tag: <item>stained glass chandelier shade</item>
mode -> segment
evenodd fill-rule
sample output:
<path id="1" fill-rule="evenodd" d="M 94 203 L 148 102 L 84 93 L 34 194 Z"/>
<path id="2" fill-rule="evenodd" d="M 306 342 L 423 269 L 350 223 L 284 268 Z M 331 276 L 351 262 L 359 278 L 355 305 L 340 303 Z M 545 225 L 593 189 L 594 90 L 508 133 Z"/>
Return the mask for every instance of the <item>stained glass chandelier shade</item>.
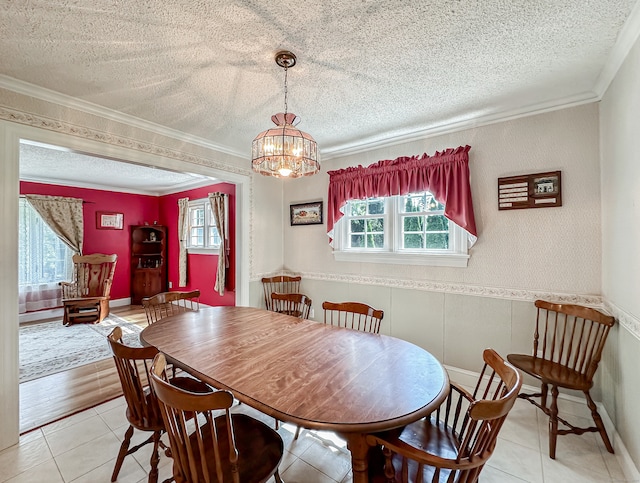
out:
<path id="1" fill-rule="evenodd" d="M 266 130 L 257 135 L 252 144 L 252 169 L 256 172 L 268 176 L 296 178 L 316 174 L 320 168 L 317 145 L 312 136 L 300 130 L 296 126 L 299 120 L 295 114 L 287 112 L 287 70 L 296 64 L 296 56 L 290 52 L 283 51 L 276 54 L 276 63 L 285 69 L 285 112 L 270 117 L 276 126 Z"/>

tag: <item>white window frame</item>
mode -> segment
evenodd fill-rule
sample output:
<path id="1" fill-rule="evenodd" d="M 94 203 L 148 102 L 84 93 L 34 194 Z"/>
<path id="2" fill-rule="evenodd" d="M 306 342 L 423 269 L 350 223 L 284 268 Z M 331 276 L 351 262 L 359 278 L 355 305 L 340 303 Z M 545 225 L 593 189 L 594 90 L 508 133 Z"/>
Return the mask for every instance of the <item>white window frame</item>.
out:
<path id="1" fill-rule="evenodd" d="M 193 254 L 219 255 L 220 244 L 208 245 L 208 232 L 211 227 L 217 228 L 212 211 L 210 202 L 208 198 L 202 198 L 204 199 L 190 200 L 188 204 L 187 217 L 188 217 L 187 240 L 187 252 Z M 205 214 L 204 227 L 204 246 L 192 246 L 191 241 L 191 220 L 192 222 L 191 212 L 195 209 L 203 209 Z"/>
<path id="2" fill-rule="evenodd" d="M 345 214 L 334 226 L 334 260 L 339 261 L 394 264 L 405 264 L 431 266 L 467 267 L 469 258 L 468 249 L 468 233 L 449 219 L 449 246 L 448 250 L 424 249 L 401 249 L 402 243 L 402 216 L 399 203 L 403 196 L 397 196 L 385 197 L 384 227 L 385 248 L 379 249 L 348 248 L 348 223 L 351 218 L 347 215 L 349 211 L 349 203 L 342 209 Z M 436 212 L 433 214 L 443 214 Z"/>

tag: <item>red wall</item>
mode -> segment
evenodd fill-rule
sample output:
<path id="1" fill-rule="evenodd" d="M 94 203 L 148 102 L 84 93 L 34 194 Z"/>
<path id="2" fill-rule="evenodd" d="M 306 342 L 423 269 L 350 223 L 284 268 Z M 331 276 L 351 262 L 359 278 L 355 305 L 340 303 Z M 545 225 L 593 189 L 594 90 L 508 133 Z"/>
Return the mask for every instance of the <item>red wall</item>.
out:
<path id="1" fill-rule="evenodd" d="M 201 293 L 201 302 L 208 305 L 217 306 L 235 306 L 235 278 L 236 208 L 235 185 L 224 183 L 214 185 L 164 196 L 159 199 L 160 222 L 168 226 L 168 239 L 169 263 L 168 267 L 169 279 L 173 286 L 171 290 L 190 290 L 199 289 Z M 227 282 L 224 295 L 220 296 L 213 288 L 217 271 L 218 255 L 206 255 L 188 254 L 188 272 L 187 287 L 178 287 L 179 275 L 178 265 L 179 245 L 177 231 L 178 207 L 178 199 L 187 197 L 191 200 L 206 198 L 210 192 L 222 192 L 229 195 L 229 222 L 230 266 L 227 270 Z"/>
<path id="2" fill-rule="evenodd" d="M 20 182 L 20 194 L 34 194 L 80 198 L 85 202 L 83 207 L 84 215 L 84 237 L 83 254 L 89 254 L 94 253 L 117 254 L 118 258 L 111 293 L 111 299 L 117 299 L 130 297 L 130 268 L 129 260 L 130 254 L 129 231 L 129 225 L 141 224 L 145 221 L 153 222 L 158 219 L 158 198 L 154 196 L 138 195 L 108 191 L 26 182 Z M 124 230 L 100 230 L 96 228 L 96 211 L 118 212 L 124 214 Z"/>
<path id="3" fill-rule="evenodd" d="M 172 290 L 184 290 L 201 289 L 201 302 L 208 305 L 235 305 L 235 256 L 236 210 L 235 185 L 223 183 L 160 197 L 115 192 L 28 182 L 20 182 L 20 194 L 34 194 L 80 198 L 84 200 L 84 253 L 116 253 L 118 258 L 111 294 L 112 299 L 130 298 L 130 225 L 151 224 L 155 221 L 168 227 L 168 276 L 173 285 Z M 177 233 L 178 199 L 186 197 L 193 200 L 207 197 L 208 193 L 217 191 L 229 194 L 230 265 L 228 272 L 225 293 L 222 297 L 213 290 L 217 268 L 218 255 L 188 255 L 188 287 L 178 287 L 178 257 L 179 249 Z M 124 214 L 124 230 L 100 230 L 96 228 L 96 211 L 118 212 Z"/>

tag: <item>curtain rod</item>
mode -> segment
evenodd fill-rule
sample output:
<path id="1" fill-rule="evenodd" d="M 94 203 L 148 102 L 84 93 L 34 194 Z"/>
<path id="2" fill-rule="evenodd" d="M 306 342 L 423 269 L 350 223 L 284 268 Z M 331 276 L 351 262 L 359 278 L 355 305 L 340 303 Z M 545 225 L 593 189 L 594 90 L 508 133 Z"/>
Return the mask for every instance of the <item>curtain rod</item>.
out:
<path id="1" fill-rule="evenodd" d="M 83 204 L 95 204 L 95 202 L 82 200 Z M 23 194 L 19 195 L 19 198 L 26 198 L 26 195 L 21 195 Z M 49 195 L 45 195 L 43 196 L 47 196 Z"/>

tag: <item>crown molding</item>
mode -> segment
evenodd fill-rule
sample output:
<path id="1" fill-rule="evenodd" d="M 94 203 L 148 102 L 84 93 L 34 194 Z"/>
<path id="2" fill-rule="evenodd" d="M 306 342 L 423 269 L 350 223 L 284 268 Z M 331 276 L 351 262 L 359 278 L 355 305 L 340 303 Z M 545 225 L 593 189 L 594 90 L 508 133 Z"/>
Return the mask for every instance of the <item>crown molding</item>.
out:
<path id="1" fill-rule="evenodd" d="M 238 151 L 222 145 L 214 143 L 206 139 L 176 130 L 117 111 L 61 93 L 12 78 L 5 75 L 0 75 L 0 88 L 4 88 L 17 93 L 97 116 L 171 138 L 186 142 L 212 150 L 246 159 L 247 153 Z"/>
<path id="2" fill-rule="evenodd" d="M 640 35 L 640 2 L 636 2 L 630 14 L 622 28 L 602 70 L 595 84 L 594 89 L 601 101 L 611 83 L 614 79 L 618 72 Z"/>
<path id="3" fill-rule="evenodd" d="M 479 127 L 595 102 L 601 99 L 595 92 L 587 92 L 577 95 L 513 109 L 506 109 L 482 116 L 473 116 L 460 121 L 448 121 L 422 129 L 394 135 L 384 135 L 320 150 L 322 161 L 382 148 Z M 172 129 L 85 101 L 0 74 L 0 87 L 18 93 L 129 125 L 154 133 L 248 160 L 247 153 L 238 151 L 186 133 Z"/>
<path id="4" fill-rule="evenodd" d="M 386 138 L 373 138 L 360 142 L 345 144 L 330 148 L 321 150 L 323 161 L 396 145 L 425 139 L 489 125 L 573 107 L 598 102 L 601 98 L 594 92 L 586 92 L 580 94 L 532 105 L 512 109 L 508 109 L 481 116 L 472 117 L 460 121 L 448 122 L 418 130 Z"/>

